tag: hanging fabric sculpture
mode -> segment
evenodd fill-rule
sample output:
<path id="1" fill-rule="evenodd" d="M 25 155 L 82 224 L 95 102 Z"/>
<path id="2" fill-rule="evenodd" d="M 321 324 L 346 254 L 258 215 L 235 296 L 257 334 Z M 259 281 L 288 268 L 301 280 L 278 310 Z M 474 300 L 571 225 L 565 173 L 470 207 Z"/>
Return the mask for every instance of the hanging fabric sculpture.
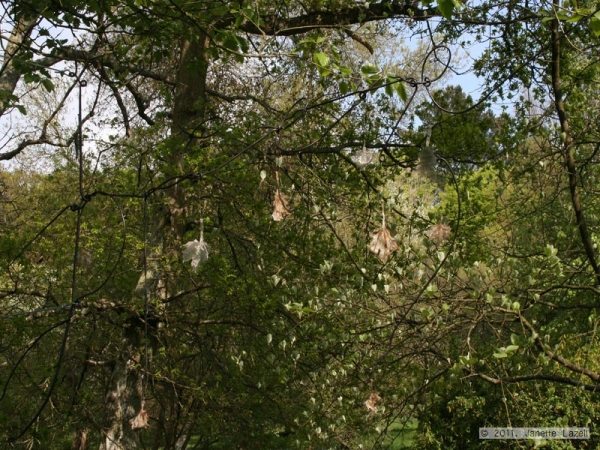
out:
<path id="1" fill-rule="evenodd" d="M 183 263 L 191 261 L 192 268 L 196 271 L 198 267 L 198 265 L 207 261 L 209 254 L 209 248 L 208 244 L 204 241 L 203 236 L 203 218 L 200 223 L 200 240 L 196 240 L 190 241 L 184 244 L 183 255 Z"/>
<path id="2" fill-rule="evenodd" d="M 373 253 L 384 263 L 386 263 L 390 255 L 399 248 L 397 243 L 388 230 L 387 231 L 385 220 L 385 212 L 383 209 L 382 220 L 382 228 L 372 235 L 372 240 L 369 249 Z"/>

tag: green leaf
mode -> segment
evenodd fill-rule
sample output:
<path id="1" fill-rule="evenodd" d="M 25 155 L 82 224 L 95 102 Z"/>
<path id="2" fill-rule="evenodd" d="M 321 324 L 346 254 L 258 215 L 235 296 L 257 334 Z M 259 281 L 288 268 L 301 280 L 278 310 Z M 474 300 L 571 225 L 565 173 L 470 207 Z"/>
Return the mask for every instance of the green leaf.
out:
<path id="1" fill-rule="evenodd" d="M 477 359 L 472 357 L 468 355 L 467 356 L 461 355 L 463 356 L 459 356 L 459 360 L 462 365 L 467 366 L 471 366 L 477 363 L 478 361 Z"/>
<path id="2" fill-rule="evenodd" d="M 361 67 L 361 72 L 365 75 L 376 74 L 380 72 L 380 68 L 376 65 L 372 64 L 367 64 Z"/>
<path id="3" fill-rule="evenodd" d="M 430 310 L 426 308 L 421 308 L 420 313 L 427 319 L 431 318 L 433 316 L 433 312 Z"/>
<path id="4" fill-rule="evenodd" d="M 555 247 L 548 243 L 544 249 L 544 252 L 548 258 L 549 257 L 556 256 L 558 252 L 558 251 Z"/>
<path id="5" fill-rule="evenodd" d="M 528 339 L 522 336 L 512 333 L 510 337 L 511 344 L 512 344 L 519 347 L 523 347 L 529 344 Z"/>
<path id="6" fill-rule="evenodd" d="M 325 53 L 321 52 L 318 52 L 313 55 L 313 59 L 315 63 L 319 66 L 324 67 L 328 66 L 330 59 Z"/>
<path id="7" fill-rule="evenodd" d="M 426 289 L 425 292 L 425 294 L 429 297 L 433 297 L 436 293 L 438 291 L 437 287 L 433 284 L 429 284 Z"/>
<path id="8" fill-rule="evenodd" d="M 242 14 L 239 14 L 236 19 L 235 26 L 237 28 L 239 28 L 244 21 L 245 18 L 244 17 Z"/>
<path id="9" fill-rule="evenodd" d="M 343 81 L 342 80 L 339 84 L 339 88 L 342 95 L 344 95 L 348 93 L 350 89 L 350 88 L 347 82 Z"/>
<path id="10" fill-rule="evenodd" d="M 36 73 L 27 73 L 23 75 L 23 81 L 27 84 L 40 82 L 41 81 L 40 76 Z"/>
<path id="11" fill-rule="evenodd" d="M 374 75 L 369 75 L 369 76 L 365 78 L 365 80 L 369 86 L 369 87 L 374 88 L 380 87 L 383 83 L 383 79 L 380 75 L 376 74 Z"/>
<path id="12" fill-rule="evenodd" d="M 347 77 L 351 76 L 353 72 L 351 68 L 345 66 L 341 66 L 339 67 L 340 73 L 343 77 Z"/>
<path id="13" fill-rule="evenodd" d="M 449 20 L 452 16 L 452 14 L 455 8 L 455 3 L 451 0 L 437 0 L 437 2 L 438 8 L 443 17 Z"/>
<path id="14" fill-rule="evenodd" d="M 8 103 L 9 102 L 14 102 L 18 101 L 18 97 L 13 94 L 9 91 L 5 89 L 0 89 L 0 101 Z"/>
<path id="15" fill-rule="evenodd" d="M 403 102 L 407 102 L 407 94 L 405 86 L 403 82 L 399 81 L 398 82 L 394 84 L 395 90 L 399 97 Z"/>
<path id="16" fill-rule="evenodd" d="M 385 85 L 385 90 L 386 94 L 390 97 L 392 97 L 394 92 L 393 85 L 389 83 Z"/>
<path id="17" fill-rule="evenodd" d="M 238 45 L 242 52 L 247 53 L 249 49 L 249 45 L 248 41 L 244 38 L 236 35 L 235 37 L 237 41 Z"/>
<path id="18" fill-rule="evenodd" d="M 51 80 L 47 78 L 45 78 L 41 80 L 42 87 L 43 86 L 47 92 L 51 92 L 53 91 L 55 87 Z"/>
<path id="19" fill-rule="evenodd" d="M 600 17 L 598 17 L 598 13 L 592 17 L 590 21 L 590 27 L 595 36 L 598 37 L 600 36 Z"/>

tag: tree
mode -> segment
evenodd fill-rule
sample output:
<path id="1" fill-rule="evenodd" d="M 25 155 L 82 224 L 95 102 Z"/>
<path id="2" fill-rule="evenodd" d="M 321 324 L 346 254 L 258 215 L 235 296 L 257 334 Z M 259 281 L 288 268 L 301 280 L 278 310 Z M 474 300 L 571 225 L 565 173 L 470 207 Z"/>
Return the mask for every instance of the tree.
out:
<path id="1" fill-rule="evenodd" d="M 340 91 L 376 89 L 385 79 L 374 66 L 368 66 L 356 77 L 336 52 L 317 51 L 327 33 L 320 31 L 334 25 L 361 43 L 350 25 L 370 17 L 383 20 L 384 4 L 343 6 L 333 14 L 325 3 L 304 11 L 291 6 L 276 11 L 266 4 L 255 8 L 221 4 L 177 5 L 162 3 L 144 4 L 127 3 L 111 4 L 14 4 L 8 11 L 15 27 L 10 42 L 20 50 L 5 52 L 5 107 L 24 110 L 16 94 L 18 76 L 31 86 L 38 83 L 51 92 L 55 87 L 51 75 L 56 70 L 75 79 L 74 91 L 98 85 L 98 100 L 110 95 L 119 111 L 126 140 L 99 145 L 96 155 L 84 148 L 83 126 L 91 121 L 98 101 L 88 115 L 82 115 L 72 139 L 77 159 L 51 177 L 70 187 L 70 208 L 59 209 L 39 224 L 44 231 L 71 211 L 78 217 L 74 226 L 54 238 L 60 242 L 74 232 L 74 249 L 52 263 L 66 269 L 69 254 L 75 254 L 70 298 L 56 300 L 57 306 L 36 312 L 49 321 L 46 329 L 61 328 L 63 341 L 53 341 L 59 355 L 51 379 L 36 404 L 9 428 L 9 439 L 17 443 L 39 417 L 47 418 L 47 404 L 61 394 L 75 396 L 61 380 L 67 358 L 82 368 L 75 394 L 84 383 L 92 393 L 105 387 L 104 401 L 81 407 L 75 400 L 58 414 L 73 414 L 83 407 L 76 429 L 94 428 L 97 436 L 87 438 L 105 448 L 135 448 L 139 442 L 138 427 L 146 425 L 146 410 L 156 422 L 156 440 L 168 446 L 183 446 L 196 438 L 208 445 L 217 439 L 243 446 L 279 429 L 272 410 L 283 402 L 278 393 L 266 403 L 263 419 L 253 427 L 248 426 L 267 393 L 244 398 L 251 370 L 262 373 L 265 362 L 252 369 L 246 359 L 270 362 L 272 353 L 265 354 L 266 335 L 289 334 L 297 326 L 285 305 L 264 285 L 266 272 L 273 288 L 278 287 L 282 268 L 291 264 L 289 284 L 296 278 L 304 285 L 306 272 L 330 252 L 333 234 L 319 234 L 316 229 L 333 226 L 324 213 L 322 226 L 301 233 L 283 226 L 277 241 L 266 232 L 269 215 L 255 215 L 249 207 L 254 204 L 262 211 L 271 209 L 272 197 L 293 184 L 300 189 L 294 211 L 297 223 L 313 219 L 311 211 L 329 191 L 317 172 L 334 165 L 346 146 L 326 148 L 346 133 L 350 146 L 362 145 L 342 118 L 365 100 L 342 106 L 317 99 L 323 94 L 340 96 Z M 123 237 L 124 248 L 112 255 L 116 265 L 101 270 L 97 267 L 83 285 L 82 255 L 90 253 L 96 261 L 103 252 L 101 239 L 82 247 L 86 231 L 104 228 L 86 216 L 100 197 L 117 204 L 128 230 Z M 274 61 L 265 85 L 249 86 L 237 93 L 235 83 L 222 84 L 211 69 L 232 70 L 231 57 L 242 63 L 251 47 L 261 45 L 264 55 L 295 44 L 302 52 L 288 61 Z M 312 348 L 310 325 L 302 342 L 308 351 L 306 368 L 297 362 L 300 352 L 294 352 L 289 366 L 279 370 L 275 386 L 289 379 L 288 396 L 307 399 L 317 394 L 303 387 L 305 374 L 325 370 L 340 351 L 338 339 L 331 339 L 331 357 L 321 354 L 326 348 Z M 211 242 L 211 259 L 204 271 L 207 281 L 199 282 L 182 263 L 179 250 L 203 222 L 206 235 L 219 229 L 218 242 Z M 274 104 L 256 94 L 281 90 L 279 72 L 287 63 L 289 73 L 308 79 L 307 101 Z M 89 340 L 88 350 L 78 354 L 69 348 L 82 348 L 75 318 L 84 310 L 81 321 L 103 330 L 102 335 L 121 334 L 120 340 Z M 53 144 L 44 127 L 37 138 L 26 140 L 1 155 L 10 160 L 32 145 Z M 17 372 L 4 382 L 18 396 L 13 384 L 30 365 L 16 353 L 8 359 Z M 263 193 L 252 194 L 257 181 L 247 167 L 251 161 L 266 173 Z M 392 5 L 384 14 L 422 16 L 426 11 L 406 5 Z M 298 438 L 293 409 L 282 416 L 282 433 Z M 237 444 L 217 420 L 223 414 L 241 430 Z M 131 253 L 137 248 L 142 251 L 142 277 L 135 283 L 131 278 L 137 259 Z M 22 294 L 19 279 L 6 281 L 6 299 Z M 300 166 L 281 158 L 287 155 L 316 154 Z M 40 244 L 34 227 L 23 250 Z M 71 30 L 77 45 L 61 39 L 60 29 Z M 335 77 L 314 78 L 314 69 L 335 72 Z M 308 33 L 315 37 L 302 42 L 283 38 Z M 54 69 L 61 62 L 71 62 L 74 70 Z M 202 341 L 202 352 L 189 354 L 196 341 Z M 262 43 L 246 33 L 274 37 Z M 283 257 L 296 262 L 281 265 L 281 249 L 289 248 Z M 68 271 L 62 271 L 62 290 L 68 287 Z M 250 61 L 241 68 L 249 73 L 258 71 Z M 147 378 L 150 354 L 152 362 L 152 385 Z M 23 308 L 21 315 L 38 309 L 36 304 Z M 230 311 L 223 302 L 239 297 Z M 177 324 L 175 333 L 164 328 L 165 323 Z M 355 176 L 345 189 L 357 190 Z M 266 288 L 264 305 L 256 301 Z M 272 246 L 262 257 L 264 241 Z M 14 251 L 13 258 L 22 259 L 24 252 Z M 80 174 L 73 184 L 70 169 Z M 285 355 L 287 337 L 279 342 Z M 402 94 L 400 81 L 390 80 Z M 293 303 L 309 305 L 313 298 Z M 328 318 L 316 330 L 327 329 Z M 200 305 L 190 309 L 190 298 Z M 232 119 L 237 129 L 227 129 Z M 252 195 L 239 196 L 239 189 Z M 206 386 L 205 392 L 192 386 Z"/>
<path id="2" fill-rule="evenodd" d="M 591 192 L 581 194 L 574 149 L 581 149 L 587 177 L 594 177 L 595 138 L 579 115 L 595 75 L 592 51 L 568 59 L 559 43 L 567 37 L 591 48 L 586 20 L 594 33 L 597 18 L 579 9 L 535 12 L 526 3 L 488 4 L 457 10 L 458 2 L 417 3 L 340 1 L 260 3 L 129 1 L 16 3 L 8 4 L 4 22 L 12 24 L 0 80 L 5 117 L 28 111 L 28 89 L 60 90 L 57 73 L 71 81 L 63 97 L 75 96 L 77 124 L 53 135 L 47 131 L 67 101 L 44 113 L 37 136 L 8 138 L 0 158 L 11 161 L 38 146 L 73 148 L 46 174 L 23 174 L 30 188 L 20 192 L 18 172 L 2 173 L 9 200 L 1 205 L 7 228 L 2 237 L 4 276 L 1 282 L 4 362 L 9 368 L 1 400 L 10 408 L 24 398 L 32 399 L 20 413 L 2 420 L 7 423 L 5 439 L 15 446 L 63 447 L 76 434 L 75 446 L 93 445 L 102 449 L 169 448 L 342 447 L 392 445 L 411 417 L 418 416 L 421 442 L 440 444 L 436 395 L 442 382 L 461 395 L 452 409 L 483 408 L 480 398 L 489 387 L 529 381 L 579 385 L 593 393 L 600 378 L 588 359 L 594 350 L 594 334 L 585 342 L 586 357 L 562 339 L 564 318 L 587 324 L 567 329 L 569 337 L 591 332 L 587 323 L 598 276 L 593 243 L 596 220 L 583 205 L 595 203 Z M 442 201 L 435 205 L 425 187 L 405 195 L 404 183 L 426 136 L 403 128 L 413 99 L 454 64 L 441 59 L 450 52 L 431 27 L 438 16 L 448 43 L 481 26 L 491 26 L 498 38 L 476 67 L 490 78 L 490 94 L 505 95 L 505 83 L 536 83 L 554 94 L 553 108 L 530 123 L 496 116 L 454 87 L 439 91 L 417 109 L 422 121 L 435 121 L 430 139 L 445 162 Z M 374 45 L 363 25 L 373 23 L 384 36 L 395 27 L 431 33 L 430 48 L 414 65 L 423 69 L 409 75 L 362 59 Z M 570 196 L 561 195 L 565 171 L 551 158 L 555 151 L 564 156 Z M 564 75 L 572 76 L 573 109 L 565 106 Z M 579 239 L 569 232 L 568 204 L 575 209 Z M 461 434 L 451 442 L 476 446 L 473 435 Z M 481 380 L 474 394 L 460 377 Z M 532 196 L 538 186 L 551 202 Z M 560 135 L 551 130 L 553 117 L 561 124 Z M 565 13 L 574 25 L 557 26 Z M 553 169 L 538 170 L 535 157 Z M 492 205 L 498 207 L 488 219 L 481 217 Z M 524 219 L 535 216 L 535 234 Z M 571 304 L 559 308 L 563 291 Z M 591 296 L 578 304 L 579 291 Z M 574 60 L 565 70 L 558 63 Z"/>
<path id="3" fill-rule="evenodd" d="M 504 130 L 508 129 L 506 122 L 510 120 L 508 115 L 495 116 L 485 103 L 475 104 L 474 100 L 463 92 L 461 86 L 451 86 L 433 93 L 431 101 L 421 104 L 416 113 L 422 123 L 419 128 L 421 142 L 429 140 L 441 156 L 458 165 L 467 166 L 477 166 L 483 164 L 487 161 L 496 161 L 500 159 L 503 150 L 498 139 Z M 455 132 L 460 129 L 460 133 Z"/>

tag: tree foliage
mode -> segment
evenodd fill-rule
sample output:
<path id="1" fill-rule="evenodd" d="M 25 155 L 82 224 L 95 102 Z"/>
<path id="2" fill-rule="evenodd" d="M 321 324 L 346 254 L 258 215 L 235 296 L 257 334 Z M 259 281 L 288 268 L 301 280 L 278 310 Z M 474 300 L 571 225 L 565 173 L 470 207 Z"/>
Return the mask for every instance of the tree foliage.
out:
<path id="1" fill-rule="evenodd" d="M 1 160 L 8 162 L 0 173 L 0 366 L 0 440 L 15 448 L 183 449 L 204 448 L 419 448 L 524 447 L 523 441 L 481 441 L 477 429 L 484 426 L 588 426 L 598 420 L 597 304 L 600 276 L 597 259 L 598 229 L 597 14 L 592 6 L 522 2 L 461 4 L 455 0 L 409 2 L 299 1 L 259 2 L 113 0 L 98 2 L 67 1 L 7 2 L 3 8 L 3 64 L 0 72 Z M 460 87 L 443 85 L 461 67 L 453 53 L 474 43 L 487 48 L 468 69 L 484 77 L 484 91 L 477 101 Z M 398 36 L 417 36 L 420 45 L 405 47 Z M 582 448 L 595 448 L 599 437 L 575 443 Z M 571 448 L 568 441 L 547 442 L 549 448 Z"/>

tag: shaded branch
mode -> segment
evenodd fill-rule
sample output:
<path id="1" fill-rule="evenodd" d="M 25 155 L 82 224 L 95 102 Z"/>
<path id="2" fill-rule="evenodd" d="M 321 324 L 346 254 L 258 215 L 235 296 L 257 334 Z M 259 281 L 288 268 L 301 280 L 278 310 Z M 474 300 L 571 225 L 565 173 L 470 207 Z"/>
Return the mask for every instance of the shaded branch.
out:
<path id="1" fill-rule="evenodd" d="M 264 100 L 252 95 L 235 95 L 233 96 L 224 94 L 209 88 L 204 89 L 208 95 L 213 96 L 228 102 L 243 101 L 252 101 L 260 105 L 266 110 L 277 113 L 281 112 L 270 105 Z"/>
<path id="2" fill-rule="evenodd" d="M 112 81 L 110 80 L 106 71 L 101 65 L 99 68 L 100 78 L 108 85 L 112 92 L 114 96 L 121 113 L 123 120 L 123 124 L 125 128 L 125 136 L 130 138 L 131 134 L 131 128 L 130 124 L 129 115 L 126 107 L 118 89 Z"/>
<path id="3" fill-rule="evenodd" d="M 515 383 L 539 380 L 549 381 L 557 383 L 575 386 L 588 391 L 596 392 L 600 390 L 600 385 L 594 385 L 584 384 L 580 381 L 572 378 L 542 374 L 534 374 L 510 377 L 496 378 L 480 373 L 473 372 L 467 369 L 465 369 L 469 374 L 470 376 L 474 376 L 482 379 L 492 384 L 497 385 L 508 383 Z"/>
<path id="4" fill-rule="evenodd" d="M 363 39 L 363 38 L 351 30 L 349 29 L 344 29 L 344 33 L 357 42 L 366 48 L 372 56 L 374 54 L 374 50 L 371 44 Z"/>
<path id="5" fill-rule="evenodd" d="M 146 109 L 148 106 L 148 102 L 132 83 L 131 81 L 126 83 L 126 87 L 127 89 L 133 97 L 136 104 L 138 110 L 138 114 L 147 124 L 151 126 L 155 124 L 155 121 L 145 113 Z"/>
<path id="6" fill-rule="evenodd" d="M 384 20 L 403 17 L 418 21 L 424 21 L 434 17 L 439 17 L 440 13 L 437 8 L 419 9 L 414 5 L 407 3 L 366 3 L 362 5 L 358 4 L 352 7 L 335 10 L 335 9 L 325 11 L 321 10 L 311 11 L 303 15 L 287 18 L 274 14 L 261 16 L 262 25 L 249 21 L 243 22 L 239 28 L 243 31 L 253 34 L 276 36 L 289 36 L 296 35 L 322 28 L 336 28 L 373 21 Z M 216 24 L 217 28 L 225 28 L 234 24 L 237 16 L 230 15 Z"/>
<path id="7" fill-rule="evenodd" d="M 387 153 L 387 149 L 392 148 L 414 148 L 414 145 L 400 144 L 389 143 L 387 144 L 382 143 L 380 144 L 364 144 L 364 142 L 349 142 L 335 146 L 326 147 L 312 146 L 308 146 L 297 149 L 289 149 L 289 150 L 278 148 L 272 152 L 273 154 L 286 156 L 308 154 L 338 154 L 343 151 L 351 148 L 360 149 L 364 148 L 381 150 Z"/>

